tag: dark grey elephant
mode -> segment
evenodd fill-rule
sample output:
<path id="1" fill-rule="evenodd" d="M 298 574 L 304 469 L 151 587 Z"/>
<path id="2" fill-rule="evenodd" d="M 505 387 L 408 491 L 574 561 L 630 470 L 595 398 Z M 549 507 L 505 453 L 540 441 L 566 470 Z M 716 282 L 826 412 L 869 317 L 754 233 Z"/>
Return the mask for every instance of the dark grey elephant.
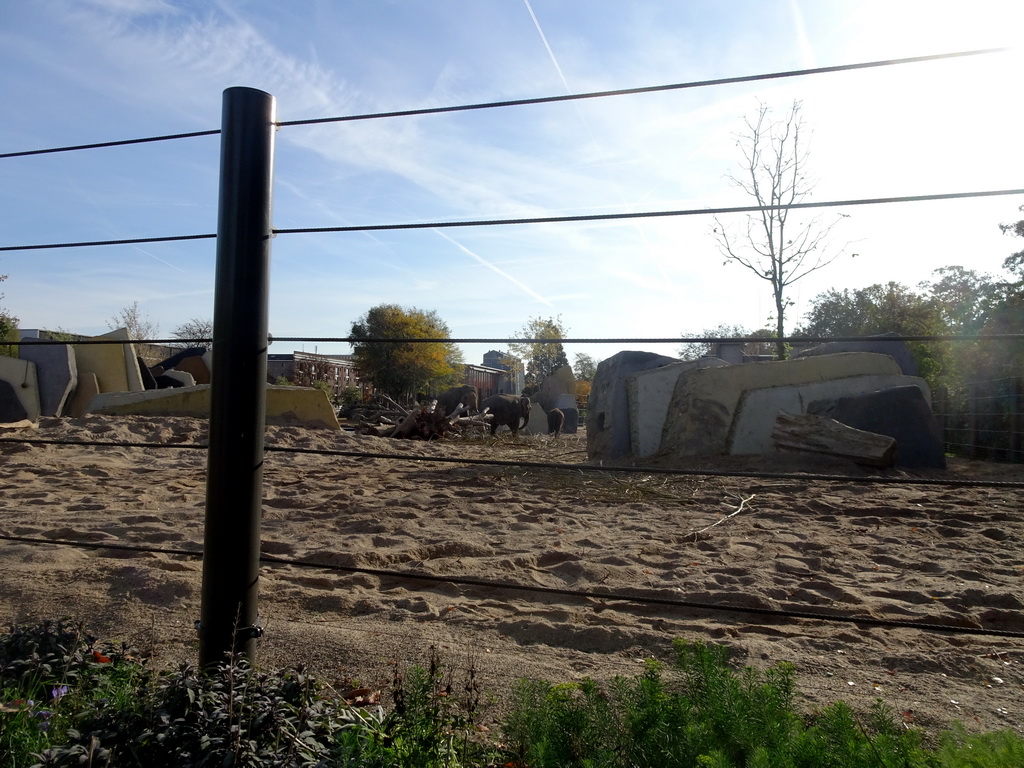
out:
<path id="1" fill-rule="evenodd" d="M 511 429 L 513 435 L 517 435 L 519 429 L 528 423 L 531 402 L 529 398 L 506 394 L 498 394 L 487 398 L 480 403 L 481 410 L 487 409 L 488 414 L 494 414 L 490 424 L 491 435 L 495 434 L 498 426 L 505 425 Z"/>
<path id="2" fill-rule="evenodd" d="M 478 391 L 476 386 L 470 385 L 450 388 L 441 393 L 438 397 L 438 406 L 444 409 L 445 415 L 450 415 L 457 409 L 460 404 L 465 405 L 468 411 L 478 411 Z"/>

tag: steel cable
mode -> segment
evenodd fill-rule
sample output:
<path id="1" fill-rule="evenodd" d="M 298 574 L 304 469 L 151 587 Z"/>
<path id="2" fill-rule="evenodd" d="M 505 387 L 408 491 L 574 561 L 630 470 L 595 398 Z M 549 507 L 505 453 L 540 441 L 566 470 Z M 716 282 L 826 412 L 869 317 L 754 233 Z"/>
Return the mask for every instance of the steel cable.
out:
<path id="1" fill-rule="evenodd" d="M 1024 638 L 1024 631 L 1003 630 L 869 617 L 863 617 L 803 610 L 788 610 L 674 599 L 610 591 L 598 592 L 529 585 L 481 579 L 315 562 L 260 554 L 260 563 L 362 574 L 382 578 L 452 584 L 471 587 L 549 595 L 557 595 L 592 601 L 630 602 L 634 604 L 703 610 L 719 613 L 736 613 L 785 619 L 799 619 L 891 628 L 902 628 L 933 632 L 1001 637 Z M 0 534 L 0 540 L 39 545 L 51 545 L 98 549 L 106 549 L 178 555 L 201 559 L 202 552 L 103 542 L 86 542 L 58 539 L 48 539 Z"/>
<path id="2" fill-rule="evenodd" d="M 717 477 L 860 483 L 886 485 L 911 485 L 1024 489 L 1024 482 L 937 478 L 862 476 L 831 474 L 770 472 L 746 470 L 718 470 L 709 468 L 687 469 L 665 467 L 576 464 L 490 459 L 475 459 L 458 457 L 420 456 L 398 453 L 372 452 L 349 450 L 313 449 L 266 445 L 264 452 L 329 456 L 360 459 L 373 459 L 521 469 L 535 469 L 596 474 L 614 473 L 674 475 L 680 476 Z M 0 438 L 0 443 L 39 445 L 138 448 L 151 449 L 208 449 L 207 445 L 200 443 L 174 443 L 170 444 L 126 441 L 72 440 L 52 440 L 29 438 Z"/>

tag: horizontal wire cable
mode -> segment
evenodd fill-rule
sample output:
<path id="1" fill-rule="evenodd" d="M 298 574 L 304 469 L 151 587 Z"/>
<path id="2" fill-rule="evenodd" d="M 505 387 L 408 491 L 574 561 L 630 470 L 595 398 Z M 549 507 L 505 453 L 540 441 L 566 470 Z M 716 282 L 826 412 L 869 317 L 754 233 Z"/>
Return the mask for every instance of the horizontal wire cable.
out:
<path id="1" fill-rule="evenodd" d="M 861 617 L 801 610 L 784 610 L 710 603 L 613 592 L 592 592 L 563 588 L 538 586 L 471 578 L 331 564 L 261 555 L 259 561 L 274 564 L 342 571 L 388 578 L 421 580 L 439 583 L 453 583 L 459 585 L 542 594 L 550 594 L 599 601 L 630 602 L 640 604 L 750 614 L 783 618 L 795 618 L 895 628 L 923 629 L 928 631 L 1024 638 L 1024 631 L 998 630 L 869 617 Z"/>
<path id="2" fill-rule="evenodd" d="M 423 222 L 390 224 L 272 229 L 272 235 L 340 233 L 478 227 L 533 224 L 593 222 L 653 218 L 680 217 L 703 215 L 721 215 L 735 213 L 751 213 L 775 210 L 808 209 L 963 199 L 999 196 L 1024 195 L 1024 188 L 1012 189 L 882 197 L 763 206 L 736 206 L 712 208 L 547 217 Z M 97 241 L 0 246 L 0 252 L 52 249 L 207 239 L 216 238 L 217 234 L 198 234 L 192 235 Z"/>
<path id="3" fill-rule="evenodd" d="M 1011 48 L 991 48 L 974 50 L 832 66 L 694 81 L 680 83 L 543 97 L 498 101 L 458 106 L 425 108 L 347 116 L 280 121 L 275 124 L 280 127 L 286 127 L 398 117 L 405 117 L 562 102 L 689 89 L 858 70 L 1007 52 Z"/>
<path id="4" fill-rule="evenodd" d="M 324 455 L 355 458 L 365 458 L 431 462 L 467 465 L 554 470 L 594 474 L 611 473 L 676 475 L 680 476 L 721 477 L 731 477 L 761 479 L 789 479 L 807 481 L 846 482 L 863 482 L 867 484 L 896 485 L 932 485 L 958 487 L 1024 488 L 1024 482 L 1012 481 L 989 481 L 981 480 L 866 476 L 761 472 L 734 470 L 689 469 L 643 466 L 616 466 L 581 464 L 562 464 L 543 462 L 416 456 L 407 454 L 371 453 L 352 451 L 266 446 L 265 450 L 269 452 Z"/>
<path id="5" fill-rule="evenodd" d="M 780 342 L 790 344 L 815 344 L 839 342 L 893 342 L 898 341 L 933 342 L 1024 341 L 1024 333 L 1014 334 L 871 336 L 788 336 L 779 338 L 751 337 L 684 337 L 618 338 L 520 338 L 514 337 L 476 338 L 426 337 L 334 337 L 278 336 L 268 333 L 268 344 L 305 342 L 358 344 L 363 343 L 478 343 L 501 344 L 617 344 L 657 343 L 702 344 L 731 343 L 757 344 L 773 346 Z M 126 339 L 94 338 L 67 341 L 55 339 L 27 338 L 21 340 L 0 342 L 0 346 L 92 345 L 125 344 Z M 179 347 L 184 344 L 210 345 L 213 338 L 172 339 L 132 339 L 130 343 Z M 337 357 L 333 354 L 302 352 L 306 356 L 326 358 Z M 993 395 L 978 399 L 1001 399 L 1006 396 Z"/>
<path id="6" fill-rule="evenodd" d="M 212 343 L 212 339 L 182 339 L 178 338 L 166 339 L 122 339 L 89 337 L 81 340 L 74 339 L 70 340 L 27 338 L 16 341 L 0 341 L 0 346 L 35 346 L 58 345 L 95 345 L 124 344 L 129 343 L 143 345 L 167 345 L 183 349 L 182 345 L 190 343 L 203 344 Z"/>
<path id="7" fill-rule="evenodd" d="M 333 227 L 293 228 L 272 230 L 275 235 L 292 234 L 384 231 L 534 224 L 594 222 L 634 219 L 751 213 L 776 210 L 808 209 L 963 199 L 1024 194 L 1024 189 L 1005 189 L 968 192 L 897 196 L 759 206 L 760 205 L 659 211 L 573 215 L 569 216 L 426 222 L 373 225 L 356 225 Z"/>
<path id="8" fill-rule="evenodd" d="M 144 545 L 123 544 L 111 542 L 83 541 L 44 538 L 0 533 L 0 540 L 37 545 L 46 545 L 67 546 L 88 549 L 108 549 L 122 551 L 130 551 L 143 553 L 164 554 L 197 558 L 202 558 L 204 553 L 200 550 L 189 550 L 155 547 Z"/>
<path id="9" fill-rule="evenodd" d="M 663 85 L 554 96 L 490 102 L 466 105 L 417 109 L 349 116 L 279 121 L 273 125 L 284 127 L 444 113 L 609 97 L 678 90 L 738 83 L 813 75 L 958 58 L 1004 53 L 1011 48 L 991 48 L 822 67 Z M 138 144 L 205 136 L 220 135 L 221 129 L 209 130 L 42 149 L 0 153 L 0 159 Z"/>
<path id="10" fill-rule="evenodd" d="M 735 470 L 690 469 L 644 466 L 609 466 L 586 464 L 565 464 L 542 462 L 431 456 L 416 456 L 410 454 L 303 448 L 265 445 L 264 452 L 328 456 L 347 458 L 388 460 L 525 469 L 553 470 L 591 474 L 621 473 L 630 474 L 655 474 L 681 476 L 718 477 L 860 483 L 882 485 L 918 485 L 952 487 L 973 487 L 1015 489 L 1024 489 L 1024 482 L 938 478 L 921 478 L 763 472 Z M 198 443 L 182 443 L 174 444 L 122 441 L 76 440 L 52 440 L 29 438 L 0 438 L 0 443 L 39 445 L 140 448 L 149 449 L 208 449 L 209 445 Z"/>
<path id="11" fill-rule="evenodd" d="M 122 140 L 117 140 L 102 142 L 69 146 L 12 152 L 0 153 L 0 159 L 47 154 L 129 145 L 180 139 L 214 135 L 221 134 L 220 128 L 201 131 L 157 136 Z"/>
<path id="12" fill-rule="evenodd" d="M 1018 334 L 958 335 L 875 336 L 795 337 L 767 338 L 762 337 L 740 338 L 718 337 L 664 337 L 642 338 L 509 338 L 505 337 L 487 338 L 409 337 L 298 337 L 270 336 L 270 342 L 290 342 L 347 343 L 351 344 L 368 343 L 477 343 L 500 344 L 586 344 L 607 343 L 611 344 L 666 343 L 704 344 L 719 343 L 757 343 L 773 346 L 780 342 L 785 343 L 876 342 L 913 341 L 919 342 L 932 341 L 1024 341 L 1024 333 Z M 332 357 L 332 355 L 303 352 L 307 356 Z"/>
<path id="13" fill-rule="evenodd" d="M 1024 638 L 1024 631 L 1003 630 L 869 617 L 862 617 L 813 611 L 762 608 L 754 606 L 741 606 L 657 597 L 640 594 L 586 591 L 453 576 L 325 563 L 260 554 L 260 563 L 359 574 L 391 579 L 421 581 L 547 595 L 556 595 L 600 602 L 606 601 L 702 610 L 720 613 L 737 613 L 786 619 L 800 619 L 891 628 L 907 628 L 921 631 L 1001 637 Z M 202 552 L 103 542 L 87 542 L 0 534 L 0 540 L 37 545 L 50 545 L 97 549 L 109 549 L 147 553 L 170 554 L 199 558 L 203 556 Z"/>
<path id="14" fill-rule="evenodd" d="M 217 235 L 213 233 L 208 234 L 201 234 L 122 239 L 114 240 L 92 241 L 24 245 L 16 246 L 0 246 L 0 251 L 20 251 L 102 246 L 185 241 L 208 239 L 216 239 Z"/>
<path id="15" fill-rule="evenodd" d="M 441 229 L 476 226 L 499 226 L 513 224 L 544 224 L 595 221 L 619 221 L 627 219 L 658 218 L 685 216 L 712 216 L 731 213 L 754 213 L 765 211 L 792 210 L 806 208 L 838 208 L 850 206 L 881 205 L 896 203 L 918 203 L 945 200 L 959 200 L 1019 195 L 1024 195 L 1024 188 L 1016 189 L 988 189 L 966 193 L 942 193 L 935 195 L 907 195 L 884 198 L 864 198 L 853 200 L 828 201 L 771 206 L 731 206 L 723 208 L 694 208 L 675 211 L 650 211 L 626 213 L 599 213 L 574 216 L 537 216 L 509 219 L 481 219 L 461 221 L 421 221 L 396 224 L 355 224 L 347 226 L 309 226 L 269 230 L 274 234 L 319 234 L 337 232 L 391 231 L 405 229 Z M 179 241 L 216 239 L 216 234 L 182 234 L 159 238 L 140 238 L 129 240 L 99 240 L 76 243 L 47 243 L 17 246 L 0 246 L 0 251 L 36 251 L 61 248 L 89 248 L 95 246 L 131 245 L 137 243 L 165 243 Z"/>

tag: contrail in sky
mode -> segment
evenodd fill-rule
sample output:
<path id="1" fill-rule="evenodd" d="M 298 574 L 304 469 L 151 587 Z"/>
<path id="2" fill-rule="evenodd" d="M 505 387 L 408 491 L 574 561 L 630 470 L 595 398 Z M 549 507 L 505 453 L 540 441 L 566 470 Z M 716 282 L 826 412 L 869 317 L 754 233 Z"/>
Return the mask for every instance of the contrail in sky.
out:
<path id="1" fill-rule="evenodd" d="M 816 57 L 806 32 L 806 28 L 803 15 L 796 0 L 790 0 L 789 5 L 793 20 L 795 36 L 801 53 L 801 58 L 803 65 L 807 68 L 812 68 L 817 66 L 816 61 Z"/>
<path id="2" fill-rule="evenodd" d="M 555 69 L 559 76 L 567 92 L 571 93 L 570 87 L 550 46 L 535 14 L 529 0 L 524 0 L 524 2 L 536 29 L 546 49 Z"/>
<path id="3" fill-rule="evenodd" d="M 497 274 L 515 285 L 529 295 L 538 301 L 554 309 L 553 303 L 516 278 L 483 258 L 452 238 L 444 232 L 438 229 L 431 229 L 438 235 L 452 244 L 460 250 Z"/>
<path id="4" fill-rule="evenodd" d="M 529 0 L 524 0 L 525 5 L 541 40 L 558 75 L 567 93 L 573 92 L 546 37 Z M 584 117 L 578 102 L 573 102 L 573 106 L 576 111 L 581 122 L 594 145 L 598 147 L 599 143 L 589 124 Z M 609 175 L 609 179 L 623 205 L 632 210 L 633 205 L 627 201 L 620 187 Z M 642 241 L 649 247 L 650 243 L 642 227 L 634 223 L 634 227 Z M 660 259 L 653 259 L 663 278 L 668 278 L 665 268 Z"/>
<path id="5" fill-rule="evenodd" d="M 157 256 L 135 245 L 131 246 L 136 250 L 153 259 L 167 266 L 177 270 L 188 275 L 188 271 Z"/>

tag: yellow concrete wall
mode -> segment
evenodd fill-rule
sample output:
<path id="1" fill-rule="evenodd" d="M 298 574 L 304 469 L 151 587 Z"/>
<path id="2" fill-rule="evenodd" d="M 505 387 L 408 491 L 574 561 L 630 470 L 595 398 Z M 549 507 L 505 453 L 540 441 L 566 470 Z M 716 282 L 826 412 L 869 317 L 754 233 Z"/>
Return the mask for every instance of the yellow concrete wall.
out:
<path id="1" fill-rule="evenodd" d="M 74 417 L 80 417 L 86 413 L 93 398 L 101 392 L 95 373 L 79 371 L 77 385 L 65 407 L 65 414 Z"/>
<path id="2" fill-rule="evenodd" d="M 129 341 L 121 347 L 124 362 L 127 385 L 126 391 L 141 391 L 145 389 L 140 370 L 135 345 Z M 130 337 L 127 329 L 123 328 L 97 337 L 101 339 L 118 339 L 128 341 Z"/>
<path id="3" fill-rule="evenodd" d="M 123 345 L 109 344 L 73 345 L 77 368 L 80 377 L 84 374 L 94 374 L 101 392 L 130 392 L 129 383 L 126 369 Z"/>
<path id="4" fill-rule="evenodd" d="M 95 397 L 89 407 L 90 413 L 133 415 L 171 416 L 175 415 L 208 418 L 210 413 L 211 385 L 207 385 L 129 393 L 103 393 Z M 266 394 L 266 417 L 269 423 L 275 420 L 292 420 L 305 423 L 320 422 L 330 428 L 340 430 L 340 426 L 334 409 L 324 391 L 311 388 L 269 385 Z"/>

